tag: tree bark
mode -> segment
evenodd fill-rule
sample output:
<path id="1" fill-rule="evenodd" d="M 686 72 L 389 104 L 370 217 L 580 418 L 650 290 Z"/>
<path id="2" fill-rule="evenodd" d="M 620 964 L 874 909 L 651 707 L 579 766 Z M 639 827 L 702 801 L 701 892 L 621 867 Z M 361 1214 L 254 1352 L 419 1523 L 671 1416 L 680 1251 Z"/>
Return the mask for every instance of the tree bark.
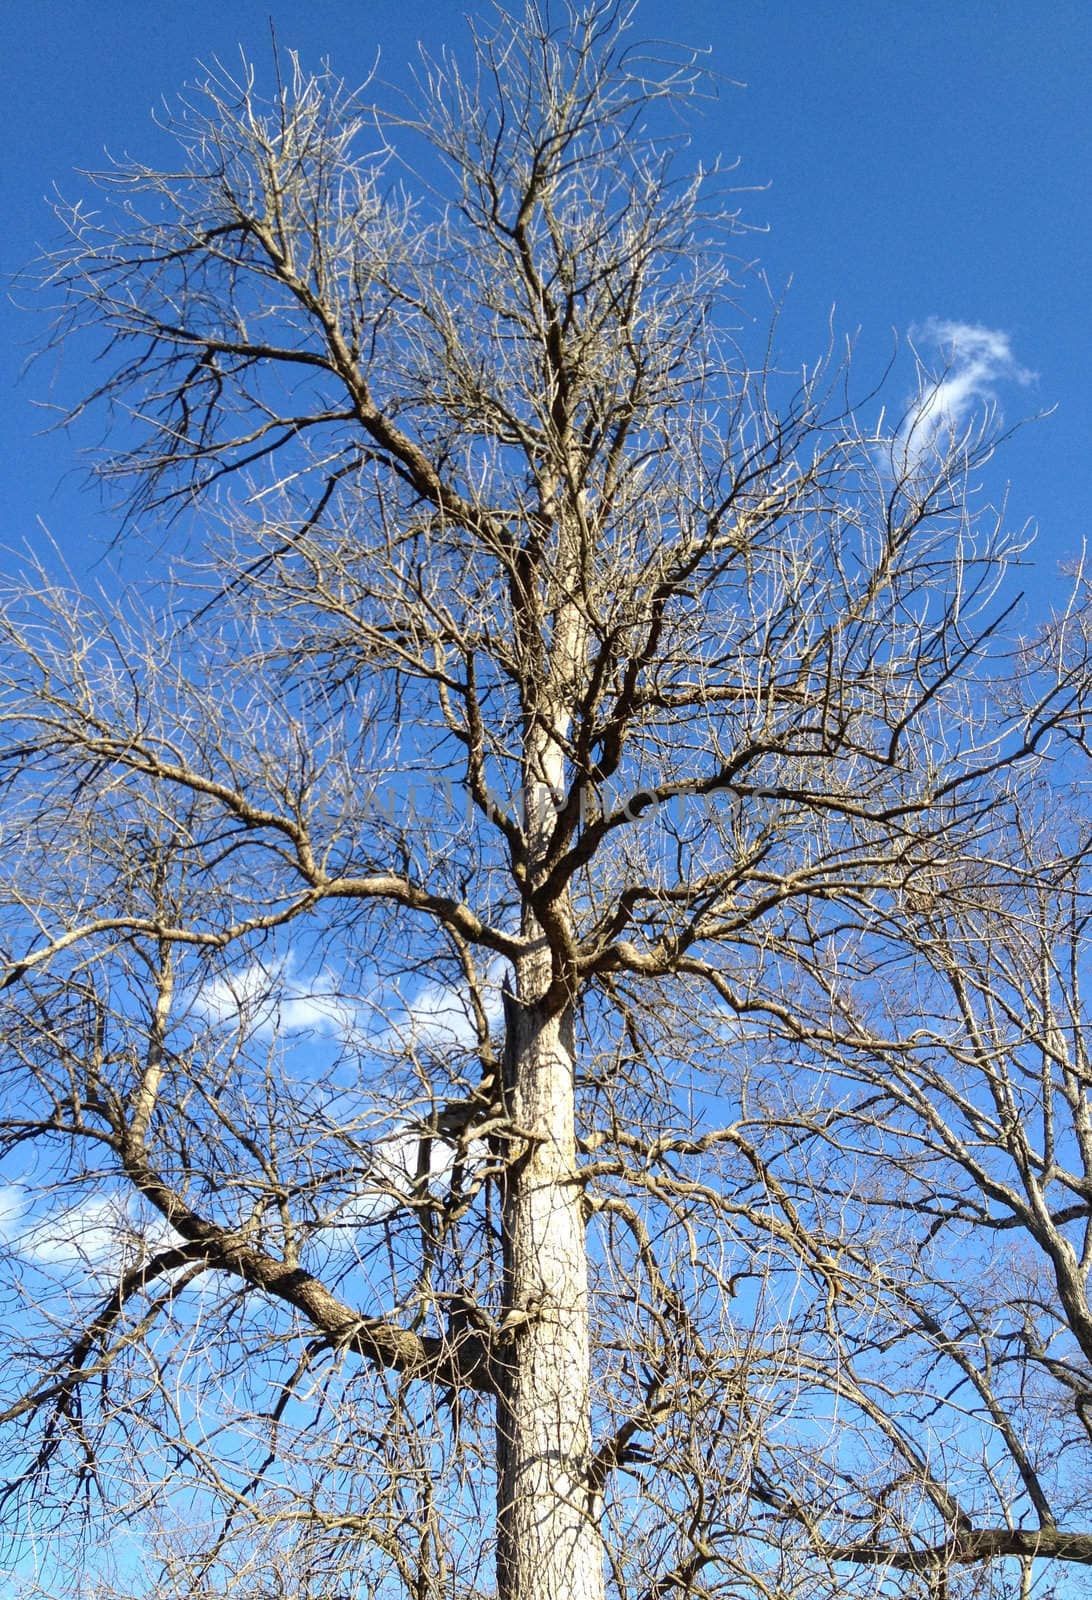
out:
<path id="1" fill-rule="evenodd" d="M 500 1600 L 600 1600 L 604 1593 L 603 1550 L 589 1492 L 590 1432 L 590 1364 L 585 1224 L 579 1187 L 573 1180 L 575 1153 L 573 1087 L 573 1033 L 571 1009 L 554 1016 L 517 997 L 507 1005 L 511 1111 L 515 1126 L 533 1135 L 508 1170 L 504 1208 L 506 1320 L 513 1324 L 499 1350 L 497 1587 Z"/>
<path id="2" fill-rule="evenodd" d="M 515 1137 L 508 1150 L 503 1209 L 504 1301 L 498 1357 L 497 1455 L 498 1463 L 497 1586 L 499 1600 L 601 1600 L 605 1592 L 603 1548 L 589 1476 L 591 1457 L 591 1392 L 586 1220 L 575 1168 L 574 995 L 556 981 L 572 931 L 572 910 L 567 893 L 550 907 L 550 935 L 527 897 L 521 921 L 527 952 L 516 964 L 516 994 L 506 998 L 505 1097 Z M 564 743 L 586 651 L 584 623 L 571 599 L 563 599 L 554 618 L 552 659 L 537 707 L 525 727 L 524 764 L 525 825 L 532 885 L 547 853 L 565 780 Z"/>

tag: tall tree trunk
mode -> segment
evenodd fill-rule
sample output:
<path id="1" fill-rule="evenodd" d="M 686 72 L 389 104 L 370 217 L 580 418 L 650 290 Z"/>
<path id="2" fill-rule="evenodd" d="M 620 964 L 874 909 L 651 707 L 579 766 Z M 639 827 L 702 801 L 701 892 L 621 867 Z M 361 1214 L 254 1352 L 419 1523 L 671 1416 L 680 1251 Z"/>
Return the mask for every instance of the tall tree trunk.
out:
<path id="1" fill-rule="evenodd" d="M 591 1514 L 587 1477 L 590 1448 L 590 1370 L 585 1222 L 579 1189 L 572 1179 L 575 1158 L 572 1014 L 544 1015 L 540 1007 L 517 998 L 508 1008 L 512 1120 L 535 1136 L 509 1170 L 504 1206 L 506 1309 L 514 1326 L 502 1345 L 502 1380 L 498 1411 L 498 1594 L 501 1600 L 601 1600 L 604 1590 L 602 1542 Z"/>
<path id="2" fill-rule="evenodd" d="M 498 1490 L 497 1585 L 499 1600 L 601 1600 L 605 1592 L 603 1548 L 587 1480 L 591 1445 L 590 1355 L 586 1223 L 576 1171 L 573 1002 L 544 1003 L 554 975 L 550 945 L 530 906 L 525 904 L 522 927 L 530 949 L 516 970 L 517 990 L 506 1006 L 506 1093 L 512 1122 L 531 1137 L 515 1144 L 506 1177 L 503 1214 L 505 1317 L 513 1326 L 502 1342 L 497 1423 Z M 583 624 L 575 606 L 565 602 L 556 621 L 551 679 L 527 728 L 524 759 L 527 834 L 533 869 L 546 849 L 555 818 L 554 801 L 565 785 L 564 739 L 585 649 Z M 557 920 L 567 925 L 572 914 L 566 901 L 553 909 Z"/>

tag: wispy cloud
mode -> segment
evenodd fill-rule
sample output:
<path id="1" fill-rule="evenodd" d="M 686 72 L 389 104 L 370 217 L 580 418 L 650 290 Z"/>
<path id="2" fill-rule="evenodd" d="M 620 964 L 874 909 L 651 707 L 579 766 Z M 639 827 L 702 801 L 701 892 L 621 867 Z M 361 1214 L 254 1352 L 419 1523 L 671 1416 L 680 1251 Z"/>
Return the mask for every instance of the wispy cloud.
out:
<path id="1" fill-rule="evenodd" d="M 355 1194 L 340 1207 L 334 1224 L 317 1235 L 316 1241 L 328 1250 L 353 1249 L 352 1236 L 355 1229 L 387 1223 L 411 1201 L 420 1199 L 422 1186 L 435 1196 L 445 1194 L 450 1188 L 457 1159 L 462 1165 L 464 1184 L 480 1181 L 482 1167 L 491 1160 L 487 1142 L 474 1138 L 461 1148 L 441 1137 L 423 1136 L 419 1128 L 403 1122 L 373 1145 L 371 1169 Z"/>
<path id="2" fill-rule="evenodd" d="M 391 1037 L 409 1049 L 435 1049 L 474 1050 L 479 1043 L 477 1027 L 469 996 L 463 988 L 435 983 L 425 986 L 404 1003 L 404 1012 L 391 1025 Z M 498 1027 L 503 1015 L 500 981 L 500 967 L 496 973 L 489 976 L 483 987 L 483 1002 L 487 1022 L 491 1029 Z"/>
<path id="3" fill-rule="evenodd" d="M 342 1040 L 405 1056 L 419 1052 L 472 1051 L 479 1043 L 475 1014 L 466 986 L 432 982 L 407 992 L 377 984 L 373 994 L 347 995 L 338 974 L 325 969 L 316 974 L 303 974 L 289 955 L 279 963 L 253 962 L 208 980 L 191 1000 L 194 1013 L 208 1025 L 234 1030 L 240 1027 L 256 1038 L 303 1031 L 331 1034 Z M 485 972 L 480 987 L 487 1024 L 493 1030 L 500 1026 L 503 1013 L 501 992 L 504 964 L 498 961 Z"/>
<path id="4" fill-rule="evenodd" d="M 895 467 L 903 470 L 927 463 L 965 433 L 977 411 L 995 411 L 1001 386 L 1008 384 L 1028 385 L 1036 375 L 1018 364 L 1007 333 L 981 325 L 933 318 L 911 330 L 911 339 L 920 363 L 918 389 L 892 447 Z"/>
<path id="5" fill-rule="evenodd" d="M 235 1028 L 241 1024 L 246 1031 L 265 1038 L 280 1032 L 327 1032 L 345 1039 L 359 1033 L 362 1006 L 341 992 L 335 975 L 325 972 L 308 977 L 296 973 L 290 959 L 274 967 L 258 961 L 209 981 L 196 993 L 194 1008 L 210 1025 Z"/>
<path id="6" fill-rule="evenodd" d="M 0 1185 L 0 1241 L 9 1242 L 17 1231 L 19 1221 L 26 1207 L 26 1198 L 23 1190 L 15 1185 Z"/>
<path id="7" fill-rule="evenodd" d="M 64 1269 L 77 1266 L 84 1270 L 115 1272 L 120 1264 L 145 1251 L 161 1249 L 176 1235 L 162 1219 L 153 1219 L 145 1225 L 135 1223 L 124 1197 L 119 1194 L 93 1195 L 66 1206 L 43 1211 L 31 1193 L 15 1185 L 0 1186 L 0 1239 L 20 1258 L 39 1267 Z"/>
<path id="8" fill-rule="evenodd" d="M 391 1195 L 396 1199 L 409 1195 L 422 1180 L 426 1180 L 430 1188 L 445 1186 L 455 1160 L 455 1147 L 440 1139 L 430 1139 L 425 1142 L 423 1152 L 421 1134 L 408 1128 L 402 1128 L 395 1131 L 375 1145 L 372 1182 L 377 1192 Z M 420 1172 L 422 1153 L 426 1160 L 426 1172 Z"/>
<path id="9" fill-rule="evenodd" d="M 478 1026 L 471 995 L 466 985 L 434 981 L 423 985 L 412 992 L 396 991 L 388 1008 L 389 1021 L 382 1042 L 386 1048 L 410 1054 L 422 1051 L 475 1051 L 479 1045 Z M 489 1032 L 497 1032 L 503 1021 L 502 987 L 508 969 L 504 960 L 492 960 L 479 976 L 479 994 Z"/>
<path id="10" fill-rule="evenodd" d="M 23 1234 L 21 1252 L 39 1264 L 64 1266 L 73 1265 L 97 1266 L 114 1261 L 126 1253 L 126 1245 L 133 1241 L 133 1229 L 124 1205 L 117 1197 L 105 1196 L 89 1199 L 64 1210 L 50 1214 L 33 1223 Z"/>

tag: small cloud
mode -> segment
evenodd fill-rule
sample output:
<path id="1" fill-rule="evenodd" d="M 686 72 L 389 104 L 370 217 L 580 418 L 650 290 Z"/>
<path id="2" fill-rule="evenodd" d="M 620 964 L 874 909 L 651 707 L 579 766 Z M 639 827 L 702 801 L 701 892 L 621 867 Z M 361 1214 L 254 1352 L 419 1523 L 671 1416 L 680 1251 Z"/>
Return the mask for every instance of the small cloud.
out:
<path id="1" fill-rule="evenodd" d="M 282 1032 L 329 1032 L 348 1039 L 359 1031 L 359 1006 L 341 995 L 334 975 L 324 971 L 310 978 L 295 975 L 290 959 L 277 967 L 257 962 L 207 981 L 196 994 L 193 1007 L 210 1024 L 230 1029 L 242 1025 L 247 1032 L 266 1037 Z"/>
<path id="2" fill-rule="evenodd" d="M 390 1026 L 390 1040 L 409 1050 L 422 1049 L 471 1051 L 477 1049 L 480 1043 L 475 1019 L 469 996 L 464 988 L 432 982 L 404 1002 L 404 1014 Z M 482 997 L 487 1024 L 491 1031 L 499 1027 L 503 1019 L 501 988 L 503 964 L 499 963 L 487 976 L 482 988 Z"/>
<path id="3" fill-rule="evenodd" d="M 89 1199 L 70 1208 L 41 1217 L 23 1232 L 21 1253 L 41 1264 L 66 1266 L 78 1264 L 96 1266 L 119 1259 L 133 1238 L 133 1229 L 124 1205 L 118 1197 L 104 1196 Z"/>
<path id="4" fill-rule="evenodd" d="M 24 1260 L 39 1266 L 113 1272 L 135 1256 L 164 1248 L 176 1236 L 163 1219 L 156 1218 L 145 1224 L 135 1223 L 125 1198 L 119 1194 L 95 1195 L 56 1210 L 42 1211 L 34 1206 L 32 1194 L 15 1186 L 0 1187 L 0 1239 Z"/>
<path id="5" fill-rule="evenodd" d="M 1007 333 L 980 325 L 933 318 L 911 330 L 911 338 L 919 354 L 920 376 L 918 392 L 891 447 L 895 468 L 909 470 L 944 452 L 966 432 L 976 409 L 994 410 L 998 403 L 998 387 L 1006 383 L 1028 384 L 1037 376 L 1017 363 Z M 940 377 L 933 376 L 920 352 L 931 347 L 941 362 Z"/>
<path id="6" fill-rule="evenodd" d="M 254 963 L 233 973 L 222 975 L 203 984 L 194 1000 L 195 1009 L 212 1025 L 235 1026 L 240 1020 L 258 1025 L 273 1016 L 273 998 L 274 986 L 269 969 L 260 963 Z"/>
<path id="7" fill-rule="evenodd" d="M 18 1225 L 26 1207 L 26 1201 L 24 1193 L 18 1186 L 8 1184 L 0 1186 L 0 1241 L 7 1243 L 12 1241 L 18 1232 Z"/>
<path id="8" fill-rule="evenodd" d="M 423 1184 L 433 1196 L 445 1194 L 450 1187 L 457 1158 L 462 1162 L 464 1173 L 471 1173 L 489 1160 L 489 1150 L 485 1140 L 473 1139 L 462 1149 L 440 1137 L 426 1136 L 406 1122 L 374 1143 L 369 1174 L 354 1196 L 341 1207 L 334 1227 L 326 1231 L 328 1243 L 346 1230 L 385 1222 L 404 1207 L 406 1202 L 420 1195 Z"/>
<path id="9" fill-rule="evenodd" d="M 397 1130 L 376 1144 L 374 1151 L 373 1182 L 379 1190 L 407 1197 L 424 1178 L 432 1189 L 435 1183 L 443 1186 L 454 1164 L 455 1148 L 439 1138 L 423 1141 L 419 1133 L 407 1128 Z M 427 1170 L 422 1174 L 420 1167 L 423 1156 L 427 1163 Z"/>

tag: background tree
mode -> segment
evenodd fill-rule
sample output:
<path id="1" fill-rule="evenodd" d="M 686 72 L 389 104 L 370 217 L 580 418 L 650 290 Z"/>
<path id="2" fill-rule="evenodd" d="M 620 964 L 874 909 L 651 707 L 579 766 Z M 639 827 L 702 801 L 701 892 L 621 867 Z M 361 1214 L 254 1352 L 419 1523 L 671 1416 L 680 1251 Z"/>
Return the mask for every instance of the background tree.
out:
<path id="1" fill-rule="evenodd" d="M 31 1209 L 13 1260 L 3 1415 L 21 1452 L 4 1499 L 60 1526 L 77 1496 L 127 1520 L 154 1507 L 166 1526 L 159 1586 L 199 1594 L 320 1593 L 549 1597 L 942 1592 L 997 1558 L 1092 1560 L 1084 1470 L 1086 1100 L 1077 985 L 1083 953 L 1083 844 L 1033 849 L 1019 791 L 1051 732 L 1078 728 L 1084 657 L 1062 629 L 1021 661 L 1022 699 L 996 691 L 1007 566 L 1023 547 L 967 489 L 993 445 L 988 431 L 945 435 L 927 385 L 896 427 L 859 421 L 836 368 L 750 370 L 732 335 L 731 216 L 713 178 L 679 174 L 672 112 L 702 84 L 693 57 L 630 46 L 618 7 L 595 5 L 556 26 L 535 8 L 476 35 L 473 71 L 426 61 L 417 107 L 388 112 L 295 64 L 264 103 L 250 76 L 213 75 L 180 114 L 178 170 L 117 167 L 102 217 L 75 208 L 49 276 L 63 303 L 57 339 L 98 332 L 121 445 L 102 470 L 131 487 L 133 514 L 189 550 L 115 605 L 36 575 L 13 582 L 4 609 L 7 755 L 4 1150 L 24 1185 L 64 1196 L 51 1220 Z M 1043 1120 L 1039 1146 L 1024 1130 L 1029 1095 Z"/>

